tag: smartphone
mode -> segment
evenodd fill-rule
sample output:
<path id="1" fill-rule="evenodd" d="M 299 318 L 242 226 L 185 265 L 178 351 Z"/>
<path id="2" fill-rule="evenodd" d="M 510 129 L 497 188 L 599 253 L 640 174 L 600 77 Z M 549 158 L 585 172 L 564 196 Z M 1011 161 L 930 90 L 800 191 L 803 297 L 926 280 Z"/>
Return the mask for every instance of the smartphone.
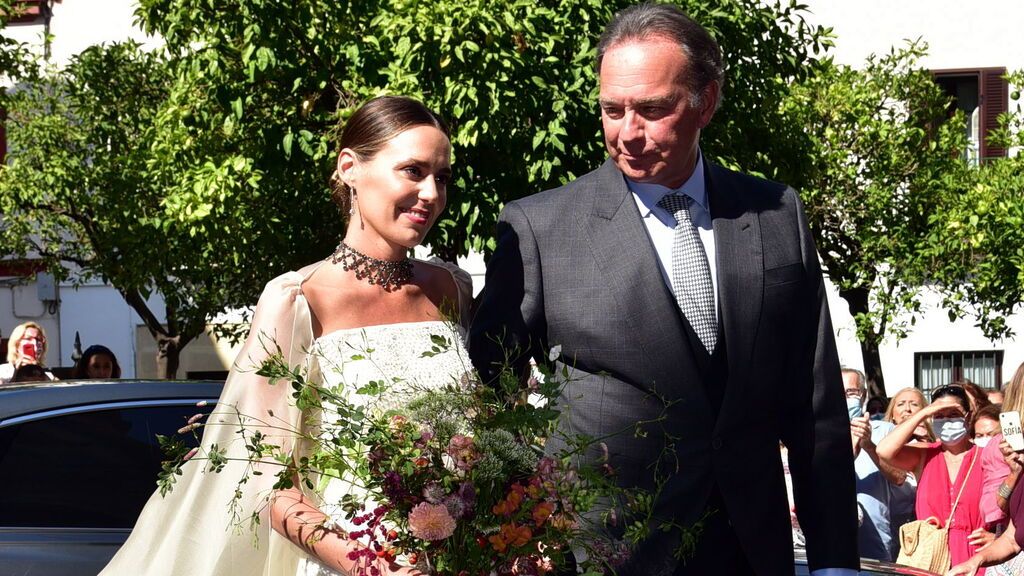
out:
<path id="1" fill-rule="evenodd" d="M 33 341 L 30 340 L 22 342 L 21 347 L 22 348 L 21 355 L 34 361 L 38 360 L 38 351 L 36 343 Z"/>
<path id="2" fill-rule="evenodd" d="M 1003 435 L 1010 447 L 1015 451 L 1024 451 L 1024 433 L 1022 433 L 1021 420 L 1020 415 L 1018 411 L 1008 411 L 1000 413 L 999 417 Z"/>

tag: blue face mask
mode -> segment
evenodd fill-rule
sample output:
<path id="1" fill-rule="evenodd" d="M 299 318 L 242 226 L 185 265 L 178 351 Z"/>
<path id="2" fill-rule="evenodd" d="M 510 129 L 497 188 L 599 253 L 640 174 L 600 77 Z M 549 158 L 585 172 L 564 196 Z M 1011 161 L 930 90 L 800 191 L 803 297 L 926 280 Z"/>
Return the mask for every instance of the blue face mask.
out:
<path id="1" fill-rule="evenodd" d="M 847 397 L 846 402 L 850 420 L 860 417 L 863 413 L 862 400 L 858 397 Z"/>

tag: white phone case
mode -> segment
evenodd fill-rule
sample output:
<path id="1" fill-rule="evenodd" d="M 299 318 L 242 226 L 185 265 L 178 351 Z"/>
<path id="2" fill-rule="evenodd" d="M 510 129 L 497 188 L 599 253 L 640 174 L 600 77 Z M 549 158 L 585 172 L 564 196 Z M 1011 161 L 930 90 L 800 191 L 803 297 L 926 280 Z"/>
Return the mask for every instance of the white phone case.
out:
<path id="1" fill-rule="evenodd" d="M 1015 411 L 1000 412 L 1000 422 L 1003 435 L 1010 447 L 1015 451 L 1024 451 L 1024 433 L 1022 433 L 1021 420 L 1019 412 Z"/>

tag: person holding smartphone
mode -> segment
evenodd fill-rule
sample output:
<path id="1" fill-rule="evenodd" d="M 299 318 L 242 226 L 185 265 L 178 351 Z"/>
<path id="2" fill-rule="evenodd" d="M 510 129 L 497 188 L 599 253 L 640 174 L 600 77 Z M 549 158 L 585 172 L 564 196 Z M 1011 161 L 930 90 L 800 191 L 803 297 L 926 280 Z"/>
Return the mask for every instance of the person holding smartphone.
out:
<path id="1" fill-rule="evenodd" d="M 982 451 L 981 462 L 986 473 L 985 484 L 981 501 L 981 508 L 987 520 L 1003 523 L 1006 527 L 999 538 L 991 545 L 980 550 L 966 562 L 954 567 L 949 574 L 973 574 L 981 566 L 994 566 L 1002 564 L 994 573 L 1003 574 L 1019 574 L 1024 568 L 1024 557 L 1021 553 L 1021 545 L 1017 542 L 1014 524 L 1024 523 L 1024 507 L 1021 496 L 1022 491 L 1017 489 L 1018 480 L 1024 467 L 1024 454 L 1014 450 L 1001 431 L 993 437 Z M 1000 421 L 1019 423 L 1020 414 L 1024 412 L 1024 364 L 1021 364 L 1006 387 Z"/>
<path id="2" fill-rule="evenodd" d="M 907 474 L 880 461 L 876 451 L 877 443 L 894 428 L 890 422 L 871 420 L 864 410 L 867 399 L 866 378 L 860 370 L 844 367 L 841 371 L 850 419 L 851 440 L 857 481 L 856 492 L 860 522 L 858 533 L 858 544 L 861 557 L 891 562 L 893 555 L 895 534 L 891 525 L 891 505 L 893 488 L 903 483 Z"/>
<path id="3" fill-rule="evenodd" d="M 971 412 L 970 397 L 961 385 L 946 385 L 932 391 L 930 405 L 917 412 L 895 428 L 878 446 L 877 451 L 881 460 L 907 472 L 920 471 L 915 510 L 918 521 L 935 517 L 944 524 L 951 519 L 948 526 L 948 542 L 952 564 L 959 564 L 967 561 L 981 547 L 992 541 L 993 537 L 986 530 L 979 503 L 982 490 L 984 472 L 979 462 L 980 450 L 970 442 L 968 426 Z M 930 444 L 907 444 L 917 426 L 929 420 L 933 432 L 940 441 Z"/>
<path id="4" fill-rule="evenodd" d="M 41 326 L 34 322 L 26 322 L 15 327 L 11 334 L 8 346 L 7 363 L 0 364 L 0 384 L 6 384 L 11 381 L 17 368 L 27 364 L 37 364 L 45 367 L 45 357 L 47 348 L 45 332 Z M 47 371 L 47 376 L 50 380 L 54 379 L 53 375 Z"/>

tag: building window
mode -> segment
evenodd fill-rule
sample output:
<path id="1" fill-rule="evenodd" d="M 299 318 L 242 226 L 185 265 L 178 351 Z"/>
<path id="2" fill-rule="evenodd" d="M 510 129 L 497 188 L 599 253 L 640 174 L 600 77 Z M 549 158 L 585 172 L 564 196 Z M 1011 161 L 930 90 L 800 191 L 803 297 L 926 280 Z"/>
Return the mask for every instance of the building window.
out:
<path id="1" fill-rule="evenodd" d="M 1006 156 L 1006 150 L 989 144 L 989 132 L 998 127 L 998 116 L 1008 110 L 1008 83 L 1003 77 L 1006 73 L 1006 68 L 981 68 L 979 69 L 941 70 L 933 72 L 936 82 L 952 100 L 950 115 L 958 109 L 963 111 L 966 117 L 965 129 L 970 143 L 964 154 L 970 163 L 975 164 L 993 158 Z"/>
<path id="2" fill-rule="evenodd" d="M 932 390 L 955 381 L 968 380 L 986 389 L 997 389 L 1001 388 L 1003 353 L 1002 349 L 993 351 L 933 352 L 915 353 L 915 386 L 927 394 Z"/>
<path id="3" fill-rule="evenodd" d="M 13 0 L 12 4 L 15 11 L 18 15 L 12 18 L 9 22 L 11 24 L 18 24 L 33 23 L 42 18 L 49 12 L 49 6 L 46 0 Z"/>

